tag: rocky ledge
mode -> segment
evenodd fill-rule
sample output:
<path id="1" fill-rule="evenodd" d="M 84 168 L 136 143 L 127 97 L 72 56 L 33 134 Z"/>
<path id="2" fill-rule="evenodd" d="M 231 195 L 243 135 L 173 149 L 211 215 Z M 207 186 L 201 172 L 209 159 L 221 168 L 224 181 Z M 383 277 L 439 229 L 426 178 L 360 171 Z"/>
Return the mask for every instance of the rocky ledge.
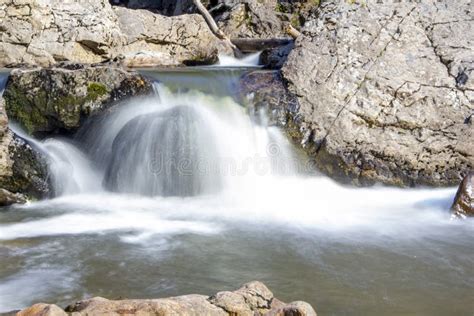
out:
<path id="1" fill-rule="evenodd" d="M 64 310 L 56 305 L 39 303 L 18 312 L 16 316 L 58 316 L 73 315 L 77 316 L 84 315 L 158 315 L 162 316 L 173 315 L 180 315 L 235 316 L 253 316 L 257 315 L 278 316 L 316 316 L 314 309 L 307 303 L 300 301 L 285 304 L 274 297 L 272 292 L 261 282 L 254 281 L 246 284 L 239 289 L 232 292 L 228 291 L 220 292 L 212 296 L 199 295 L 195 294 L 161 299 L 110 300 L 98 297 L 78 302 L 69 306 Z"/>
<path id="2" fill-rule="evenodd" d="M 93 0 L 73 1 L 53 0 L 49 1 L 33 0 L 0 1 L 0 67 L 12 64 L 23 63 L 44 66 L 48 66 L 64 61 L 83 63 L 95 63 L 120 56 L 126 65 L 136 67 L 166 65 L 178 65 L 200 63 L 215 63 L 218 52 L 229 52 L 230 48 L 213 35 L 202 17 L 197 14 L 190 14 L 174 17 L 168 17 L 145 10 L 136 10 L 120 7 L 112 7 L 108 0 Z"/>
<path id="3" fill-rule="evenodd" d="M 474 33 L 470 31 L 474 15 L 474 2 L 466 0 L 453 2 L 426 1 L 421 3 L 368 0 L 361 3 L 350 1 L 324 1 L 319 8 L 316 17 L 307 21 L 282 69 L 281 75 L 261 75 L 259 81 L 248 76 L 243 79 L 259 89 L 246 89 L 256 102 L 269 108 L 270 114 L 279 116 L 274 121 L 283 126 L 294 141 L 305 149 L 321 170 L 333 178 L 358 185 L 366 185 L 378 182 L 399 186 L 432 185 L 436 186 L 457 185 L 469 170 L 474 169 L 474 81 L 472 77 L 474 69 Z M 275 84 L 276 77 L 281 77 L 281 84 Z"/>

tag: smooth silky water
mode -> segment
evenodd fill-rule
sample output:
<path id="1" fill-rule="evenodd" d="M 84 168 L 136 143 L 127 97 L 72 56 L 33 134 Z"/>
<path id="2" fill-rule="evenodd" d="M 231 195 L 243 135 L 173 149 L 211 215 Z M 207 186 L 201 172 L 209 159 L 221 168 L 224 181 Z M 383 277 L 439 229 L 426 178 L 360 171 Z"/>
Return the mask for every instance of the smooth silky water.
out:
<path id="1" fill-rule="evenodd" d="M 238 78 L 246 68 L 194 68 L 143 72 L 155 81 L 155 95 L 148 98 L 136 98 L 118 106 L 106 117 L 98 117 L 90 121 L 71 139 L 34 140 L 22 135 L 49 155 L 52 182 L 57 198 L 0 210 L 0 312 L 18 309 L 39 301 L 63 305 L 93 296 L 112 298 L 153 298 L 193 293 L 212 294 L 220 290 L 231 290 L 250 280 L 262 280 L 282 301 L 305 300 L 314 305 L 320 315 L 398 315 L 403 314 L 474 315 L 474 220 L 451 220 L 448 210 L 456 189 L 402 189 L 379 187 L 357 189 L 340 186 L 324 176 L 318 176 L 278 130 L 253 124 L 243 105 L 238 104 Z M 18 126 L 11 125 L 18 134 L 22 133 Z"/>

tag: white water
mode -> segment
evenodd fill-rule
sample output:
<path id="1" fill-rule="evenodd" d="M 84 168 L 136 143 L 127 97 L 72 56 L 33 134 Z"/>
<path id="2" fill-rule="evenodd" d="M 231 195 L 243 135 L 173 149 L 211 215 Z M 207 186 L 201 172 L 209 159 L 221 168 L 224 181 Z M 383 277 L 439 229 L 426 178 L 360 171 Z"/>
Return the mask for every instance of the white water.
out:
<path id="1" fill-rule="evenodd" d="M 254 67 L 259 65 L 259 61 L 261 52 L 257 52 L 248 55 L 241 58 L 236 58 L 232 56 L 224 55 L 219 55 L 219 61 L 217 65 L 217 66 L 226 67 Z"/>
<path id="2" fill-rule="evenodd" d="M 49 154 L 54 188 L 60 197 L 20 208 L 23 209 L 45 207 L 73 209 L 77 211 L 51 218 L 3 227 L 0 233 L 0 239 L 9 239 L 60 234 L 95 233 L 107 230 L 131 229 L 146 235 L 179 231 L 188 231 L 210 233 L 220 231 L 219 226 L 206 226 L 207 221 L 244 222 L 254 225 L 284 225 L 307 229 L 316 228 L 331 231 L 362 229 L 382 234 L 399 234 L 411 228 L 404 236 L 429 233 L 431 225 L 459 225 L 449 221 L 448 209 L 456 189 L 403 189 L 380 187 L 362 189 L 343 187 L 324 177 L 307 176 L 298 171 L 308 171 L 308 167 L 293 154 L 289 143 L 277 129 L 254 125 L 242 107 L 229 97 L 215 97 L 195 90 L 174 93 L 161 84 L 155 84 L 155 90 L 160 97 L 132 101 L 104 119 L 87 126 L 80 137 L 86 154 L 68 140 L 50 139 L 40 143 L 30 140 Z M 141 197 L 139 189 L 154 185 L 155 178 L 149 179 L 147 171 L 157 178 L 170 176 L 162 173 L 165 166 L 154 171 L 153 156 L 146 153 L 155 143 L 164 145 L 172 141 L 149 134 L 145 148 L 118 170 L 129 168 L 131 172 L 123 181 L 121 191 L 127 192 L 127 184 L 135 195 L 115 194 L 104 188 L 104 174 L 114 157 L 112 146 L 114 140 L 127 123 L 138 117 L 151 117 L 182 105 L 191 105 L 199 114 L 202 120 L 197 128 L 207 130 L 206 139 L 193 139 L 202 147 L 213 142 L 218 149 L 210 158 L 192 157 L 176 157 L 179 176 L 195 175 L 189 185 L 215 188 L 200 196 L 183 198 L 173 197 Z M 60 223 L 74 223 L 74 229 Z M 186 134 L 185 138 L 199 136 Z M 208 174 L 216 174 L 207 180 Z M 132 179 L 134 171 L 138 178 Z M 118 159 L 124 159 L 123 152 Z M 461 225 L 473 225 L 469 222 Z"/>
<path id="3" fill-rule="evenodd" d="M 427 285 L 418 292 L 423 297 L 436 296 L 439 302 L 451 304 L 453 300 L 442 301 L 446 292 L 456 291 L 457 298 L 463 301 L 462 293 L 470 294 L 474 263 L 472 240 L 474 233 L 474 220 L 452 221 L 448 210 L 456 189 L 402 189 L 382 187 L 358 188 L 344 187 L 323 176 L 307 175 L 309 167 L 299 159 L 286 139 L 278 129 L 254 125 L 244 109 L 233 98 L 205 93 L 192 89 L 169 90 L 165 84 L 155 84 L 156 97 L 132 100 L 105 118 L 87 124 L 75 140 L 51 139 L 41 142 L 28 140 L 49 154 L 55 189 L 59 197 L 16 207 L 10 212 L 0 215 L 0 239 L 13 258 L 26 256 L 25 264 L 19 271 L 15 264 L 0 280 L 0 312 L 22 307 L 42 299 L 52 301 L 77 299 L 86 294 L 95 295 L 105 287 L 113 288 L 109 295 L 143 296 L 158 293 L 170 295 L 198 292 L 215 277 L 220 282 L 231 280 L 234 275 L 243 275 L 236 283 L 264 277 L 282 286 L 295 282 L 287 294 L 289 299 L 305 299 L 291 294 L 299 289 L 311 300 L 316 299 L 310 294 L 326 285 L 325 301 L 336 300 L 335 305 L 347 308 L 372 303 L 347 301 L 348 297 L 361 293 L 357 283 L 355 292 L 348 292 L 346 282 L 379 282 L 375 292 L 381 287 L 386 291 L 384 298 L 400 300 L 399 288 Z M 208 133 L 185 136 L 207 138 L 194 140 L 205 148 L 206 142 L 215 143 L 216 151 L 208 151 L 212 159 L 199 160 L 198 171 L 204 173 L 198 185 L 218 189 L 188 196 L 144 196 L 133 190 L 133 194 L 112 192 L 104 187 L 104 175 L 113 157 L 113 142 L 126 124 L 138 117 L 159 114 L 183 105 L 192 106 L 199 114 L 200 127 Z M 200 274 L 207 278 L 179 292 L 150 292 L 143 284 L 157 282 L 152 271 L 171 268 L 166 277 L 175 282 L 192 283 Z M 390 267 L 383 267 L 372 257 L 373 249 L 396 257 Z M 271 273 L 267 277 L 252 273 L 246 266 L 262 257 L 270 260 L 252 269 Z M 153 138 L 151 134 L 143 151 L 150 149 L 153 143 L 164 144 L 173 138 L 168 135 Z M 102 258 L 108 265 L 107 273 L 124 269 L 120 277 L 105 275 L 94 258 Z M 413 267 L 417 255 L 433 264 L 421 272 Z M 205 255 L 213 256 L 200 263 L 191 250 L 183 246 L 190 243 Z M 401 274 L 405 278 L 392 288 L 387 287 L 387 277 Z M 312 267 L 295 275 L 290 273 L 301 261 Z M 134 168 L 145 160 L 145 153 L 141 153 L 126 168 Z M 128 287 L 135 279 L 142 290 L 129 293 Z M 209 184 L 205 175 L 217 172 L 219 179 Z M 38 288 L 45 295 L 20 290 L 26 286 Z M 185 163 L 179 170 L 185 174 L 196 169 Z M 192 243 L 193 238 L 205 238 L 206 246 Z M 351 260 L 349 276 L 344 274 L 344 263 Z M 113 286 L 111 281 L 122 278 L 126 284 Z M 374 271 L 361 280 L 365 266 Z M 197 260 L 194 271 L 187 265 L 191 258 Z M 307 280 L 313 280 L 315 285 L 305 292 Z M 322 277 L 315 278 L 322 269 L 331 282 Z M 261 245 L 255 258 L 252 244 Z M 156 260 L 153 269 L 147 266 L 149 260 Z M 325 258 L 334 252 L 338 255 L 333 260 Z M 206 275 L 206 266 L 213 266 L 214 270 Z M 65 280 L 60 286 L 50 280 Z M 343 293 L 334 296 L 334 286 Z M 222 253 L 227 253 L 227 261 L 218 256 Z M 27 246 L 15 246 L 24 239 Z M 74 267 L 82 264 L 84 268 L 78 272 Z M 386 308 L 377 298 L 376 306 Z M 287 257 L 296 258 L 290 266 Z M 274 268 L 278 261 L 284 268 Z M 227 247 L 237 250 L 229 254 Z M 63 275 L 75 275 L 67 280 Z M 68 244 L 68 235 L 74 241 Z"/>

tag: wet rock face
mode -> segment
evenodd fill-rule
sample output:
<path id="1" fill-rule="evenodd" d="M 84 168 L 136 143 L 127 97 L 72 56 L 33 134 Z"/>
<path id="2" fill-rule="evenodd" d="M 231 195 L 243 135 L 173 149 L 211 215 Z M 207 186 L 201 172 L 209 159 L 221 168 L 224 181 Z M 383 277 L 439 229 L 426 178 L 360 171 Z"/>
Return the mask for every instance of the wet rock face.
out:
<path id="1" fill-rule="evenodd" d="M 0 199 L 0 205 L 4 206 L 16 203 L 24 203 L 27 198 L 31 198 L 40 199 L 48 196 L 50 192 L 50 188 L 48 180 L 48 176 L 46 158 L 38 151 L 8 129 L 8 120 L 5 112 L 4 101 L 0 96 L 0 186 L 1 190 Z"/>
<path id="2" fill-rule="evenodd" d="M 299 301 L 287 304 L 276 299 L 267 287 L 260 282 L 255 281 L 246 284 L 241 288 L 235 291 L 220 292 L 210 297 L 196 294 L 160 299 L 110 300 L 98 297 L 78 302 L 66 308 L 67 312 L 77 316 L 84 315 L 159 315 L 163 316 L 174 315 L 196 315 L 221 316 L 240 315 L 257 316 L 261 315 L 276 316 L 316 316 L 314 309 L 307 303 Z M 22 316 L 37 316 L 41 315 L 60 316 L 68 314 L 55 305 L 37 304 L 18 313 Z"/>
<path id="3" fill-rule="evenodd" d="M 474 171 L 470 171 L 472 172 L 468 173 L 461 183 L 458 190 L 451 208 L 453 215 L 460 218 L 470 217 L 474 217 Z"/>
<path id="4" fill-rule="evenodd" d="M 111 191 L 146 195 L 151 196 L 192 196 L 200 194 L 213 192 L 220 189 L 221 179 L 218 170 L 209 169 L 214 166 L 217 155 L 217 148 L 214 142 L 213 135 L 206 127 L 206 123 L 198 112 L 190 106 L 178 106 L 162 112 L 141 115 L 129 121 L 120 131 L 113 142 L 111 160 L 108 164 L 104 182 L 105 186 Z"/>
<path id="5" fill-rule="evenodd" d="M 239 85 L 240 95 L 248 106 L 251 117 L 261 123 L 268 125 L 274 125 L 286 128 L 289 133 L 288 125 L 293 114 L 297 112 L 299 107 L 297 98 L 288 91 L 279 71 L 253 71 L 243 75 L 240 79 Z M 266 120 L 264 123 L 260 120 Z"/>
<path id="6" fill-rule="evenodd" d="M 151 83 L 140 75 L 116 67 L 100 66 L 95 67 L 77 65 L 77 67 L 59 68 L 38 68 L 27 70 L 16 70 L 12 71 L 4 93 L 6 111 L 10 119 L 16 121 L 22 125 L 28 133 L 38 135 L 61 132 L 74 132 L 79 128 L 84 119 L 102 111 L 116 102 L 128 97 L 136 95 L 146 94 L 152 91 Z"/>
<path id="7" fill-rule="evenodd" d="M 376 182 L 405 186 L 420 184 L 435 185 L 453 185 L 458 183 L 465 171 L 474 169 L 474 126 L 472 120 L 474 97 L 474 34 L 471 30 L 474 8 L 473 1 L 440 2 L 432 1 L 412 3 L 407 1 L 379 3 L 375 0 L 368 0 L 362 5 L 345 2 L 323 1 L 318 11 L 318 17 L 307 21 L 282 71 L 289 88 L 298 98 L 300 107 L 294 118 L 298 126 L 297 141 L 307 148 L 312 148 L 311 154 L 321 169 L 333 177 L 357 184 L 369 184 Z"/>
<path id="8" fill-rule="evenodd" d="M 64 61 L 83 63 L 96 63 L 123 55 L 127 57 L 142 53 L 154 56 L 153 65 L 180 65 L 187 60 L 206 62 L 214 60 L 218 49 L 225 45 L 214 36 L 201 16 L 193 14 L 176 17 L 169 17 L 142 10 L 135 10 L 117 6 L 113 8 L 108 0 L 65 1 L 61 0 L 42 1 L 38 0 L 29 0 L 25 1 L 0 1 L 0 67 L 13 64 L 27 64 L 49 66 Z M 143 66 L 135 61 L 132 65 L 138 67 Z M 129 0 L 131 6 L 138 1 Z M 163 1 L 164 5 L 169 5 L 170 1 Z"/>

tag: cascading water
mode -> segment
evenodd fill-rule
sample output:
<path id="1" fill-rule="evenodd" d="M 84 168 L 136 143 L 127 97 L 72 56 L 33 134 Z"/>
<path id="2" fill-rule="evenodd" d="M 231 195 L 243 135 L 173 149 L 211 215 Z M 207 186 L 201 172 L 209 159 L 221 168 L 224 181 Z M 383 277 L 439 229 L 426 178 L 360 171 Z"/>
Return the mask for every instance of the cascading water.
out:
<path id="1" fill-rule="evenodd" d="M 174 196 L 192 196 L 215 190 L 219 188 L 220 179 L 218 173 L 207 170 L 199 171 L 200 166 L 210 166 L 213 159 L 217 159 L 217 151 L 214 141 L 214 135 L 209 129 L 199 111 L 190 106 L 184 105 L 159 112 L 141 115 L 132 119 L 123 127 L 115 138 L 112 147 L 112 158 L 108 165 L 104 182 L 107 188 L 115 192 L 128 192 L 153 196 Z"/>
<path id="2" fill-rule="evenodd" d="M 89 295 L 140 297 L 156 297 L 198 292 L 213 292 L 258 278 L 275 289 L 276 295 L 286 300 L 303 299 L 315 305 L 319 313 L 342 314 L 351 310 L 358 314 L 378 314 L 381 310 L 394 314 L 414 313 L 423 314 L 450 313 L 469 314 L 473 307 L 466 305 L 474 292 L 474 247 L 471 240 L 474 230 L 474 221 L 450 221 L 448 210 L 455 189 L 402 189 L 379 187 L 358 189 L 343 187 L 325 177 L 303 174 L 306 167 L 279 130 L 254 124 L 234 95 L 242 69 L 196 68 L 146 72 L 155 82 L 156 95 L 132 100 L 118 106 L 105 117 L 96 117 L 85 124 L 73 140 L 50 139 L 36 144 L 50 156 L 51 170 L 58 198 L 16 207 L 0 214 L 0 311 L 16 309 L 41 300 L 65 304 Z"/>

